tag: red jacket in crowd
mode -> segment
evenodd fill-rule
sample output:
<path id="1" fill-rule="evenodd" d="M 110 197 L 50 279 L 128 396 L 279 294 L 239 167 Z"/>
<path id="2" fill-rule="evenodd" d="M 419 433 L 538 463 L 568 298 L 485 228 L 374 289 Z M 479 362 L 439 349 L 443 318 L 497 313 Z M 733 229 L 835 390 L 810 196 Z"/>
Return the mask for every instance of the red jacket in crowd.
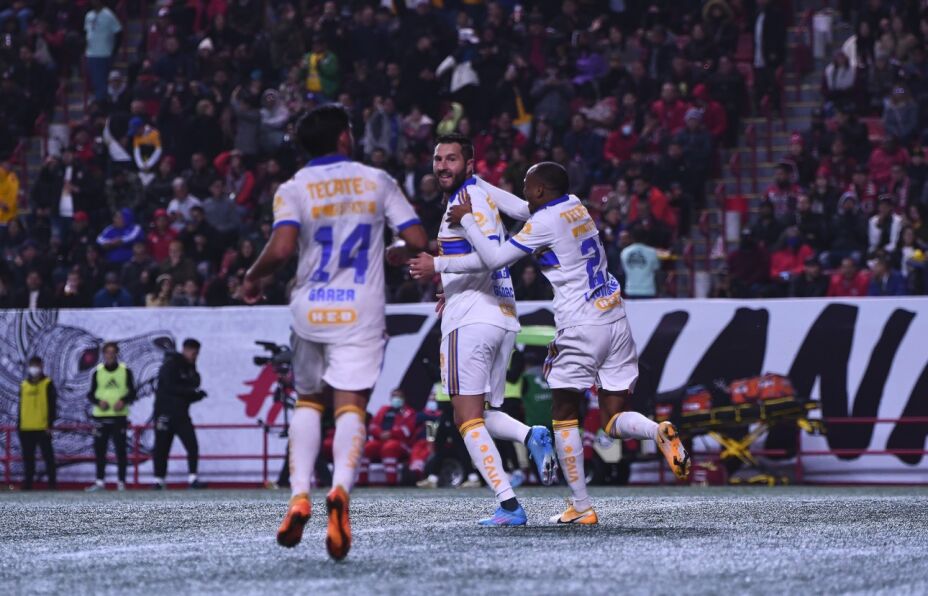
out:
<path id="1" fill-rule="evenodd" d="M 770 258 L 770 277 L 776 279 L 783 273 L 788 273 L 792 276 L 800 275 L 803 272 L 805 261 L 809 258 L 814 256 L 814 251 L 809 245 L 803 244 L 796 251 L 786 248 L 774 252 Z"/>
<path id="2" fill-rule="evenodd" d="M 660 99 L 652 103 L 651 110 L 658 118 L 663 128 L 673 134 L 682 131 L 685 125 L 685 115 L 690 106 L 689 104 L 679 99 L 670 104 Z"/>
<path id="3" fill-rule="evenodd" d="M 871 180 L 878 186 L 884 185 L 890 183 L 891 173 L 891 169 L 893 165 L 900 165 L 905 169 L 908 165 L 910 160 L 909 155 L 906 149 L 901 147 L 897 149 L 894 153 L 889 153 L 882 147 L 877 147 L 871 154 L 869 161 L 869 167 Z"/>
<path id="4" fill-rule="evenodd" d="M 651 214 L 655 219 L 659 220 L 673 230 L 677 230 L 677 216 L 675 211 L 670 205 L 668 198 L 661 190 L 653 186 L 649 190 L 647 199 L 650 207 Z M 637 195 L 633 195 L 629 207 L 628 220 L 633 222 L 638 219 L 638 205 L 639 199 Z"/>
<path id="5" fill-rule="evenodd" d="M 499 160 L 494 164 L 490 164 L 485 160 L 481 160 L 476 163 L 476 173 L 484 180 L 495 186 L 500 186 L 503 175 L 508 165 L 505 161 Z"/>
<path id="6" fill-rule="evenodd" d="M 407 445 L 411 444 L 416 424 L 416 411 L 406 405 L 397 410 L 386 404 L 378 411 L 369 424 L 368 430 L 370 439 L 381 440 L 383 433 L 389 433 L 387 440 L 395 440 Z"/>
<path id="7" fill-rule="evenodd" d="M 637 134 L 633 131 L 627 136 L 622 134 L 621 127 L 608 135 L 605 142 L 603 153 L 604 159 L 611 164 L 615 160 L 622 162 L 626 161 L 630 158 L 632 150 L 638 142 L 639 138 Z"/>
<path id="8" fill-rule="evenodd" d="M 725 133 L 727 129 L 727 116 L 723 107 L 720 103 L 712 99 L 705 84 L 699 84 L 694 87 L 693 94 L 694 98 L 699 101 L 702 105 L 700 106 L 703 111 L 703 123 L 707 130 L 715 140 L 720 139 Z"/>
<path id="9" fill-rule="evenodd" d="M 832 275 L 827 294 L 828 297 L 856 297 L 868 295 L 869 277 L 864 271 L 859 271 L 854 278 L 849 280 L 839 272 Z"/>

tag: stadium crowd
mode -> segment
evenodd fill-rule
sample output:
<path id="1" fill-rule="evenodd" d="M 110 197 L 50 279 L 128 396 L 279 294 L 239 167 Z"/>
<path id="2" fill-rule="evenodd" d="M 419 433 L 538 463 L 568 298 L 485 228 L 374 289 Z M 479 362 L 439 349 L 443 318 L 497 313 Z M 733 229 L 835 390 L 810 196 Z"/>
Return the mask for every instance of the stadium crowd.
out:
<path id="1" fill-rule="evenodd" d="M 391 172 L 412 201 L 433 239 L 443 213 L 437 182 L 430 173 L 431 139 L 455 130 L 475 138 L 477 174 L 518 194 L 528 165 L 541 160 L 556 160 L 570 171 L 571 191 L 586 198 L 601 227 L 611 268 L 644 296 L 657 294 L 653 253 L 623 252 L 632 245 L 681 254 L 699 214 L 711 204 L 710 180 L 721 175 L 721 152 L 737 144 L 742 120 L 766 101 L 778 103 L 776 72 L 786 62 L 789 15 L 771 0 L 692 0 L 687 2 L 562 0 L 515 4 L 512 0 L 378 3 L 241 0 L 161 0 L 126 71 L 113 68 L 127 38 L 126 20 L 148 12 L 151 3 L 130 0 L 108 7 L 103 1 L 17 0 L 0 2 L 0 307 L 219 306 L 241 303 L 241 279 L 269 237 L 274 190 L 303 164 L 290 132 L 299 113 L 321 103 L 341 102 L 352 116 L 358 159 Z M 928 14 L 918 1 L 857 0 L 845 3 L 856 32 L 824 71 L 821 106 L 808 130 L 797 132 L 739 247 L 728 258 L 726 279 L 714 294 L 744 297 L 925 293 L 926 167 L 922 151 L 928 119 Z M 59 86 L 76 68 L 87 74 L 89 99 L 80 121 L 71 122 L 69 139 L 59 154 L 49 155 L 22 201 L 16 142 L 52 116 Z M 388 300 L 398 302 L 433 300 L 434 286 L 411 280 L 400 265 L 388 268 Z M 531 265 L 514 272 L 517 299 L 550 298 L 550 287 Z M 267 282 L 265 301 L 284 304 L 292 269 Z M 860 116 L 881 117 L 884 140 L 872 146 Z M 740 39 L 754 41 L 750 62 L 736 60 Z"/>

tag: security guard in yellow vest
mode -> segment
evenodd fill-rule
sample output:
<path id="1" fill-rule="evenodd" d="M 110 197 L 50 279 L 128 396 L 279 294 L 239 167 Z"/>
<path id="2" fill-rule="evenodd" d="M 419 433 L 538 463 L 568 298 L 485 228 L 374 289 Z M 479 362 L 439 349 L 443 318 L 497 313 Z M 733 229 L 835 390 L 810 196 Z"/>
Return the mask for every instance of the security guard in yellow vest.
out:
<path id="1" fill-rule="evenodd" d="M 49 489 L 54 490 L 56 486 L 56 469 L 51 434 L 51 428 L 57 416 L 56 410 L 57 394 L 54 384 L 43 372 L 43 360 L 35 355 L 28 362 L 28 377 L 21 383 L 19 398 L 18 430 L 24 467 L 23 490 L 32 490 L 35 473 L 35 453 L 36 447 L 40 448 L 44 460 Z"/>
<path id="2" fill-rule="evenodd" d="M 127 470 L 127 436 L 129 405 L 136 400 L 136 391 L 132 372 L 126 365 L 118 360 L 118 345 L 114 342 L 109 342 L 103 345 L 103 363 L 97 366 L 94 372 L 88 398 L 93 405 L 92 415 L 94 426 L 94 447 L 96 462 L 96 482 L 85 490 L 92 492 L 104 490 L 105 469 L 108 444 L 112 438 L 118 465 L 118 477 L 117 490 L 124 490 Z"/>

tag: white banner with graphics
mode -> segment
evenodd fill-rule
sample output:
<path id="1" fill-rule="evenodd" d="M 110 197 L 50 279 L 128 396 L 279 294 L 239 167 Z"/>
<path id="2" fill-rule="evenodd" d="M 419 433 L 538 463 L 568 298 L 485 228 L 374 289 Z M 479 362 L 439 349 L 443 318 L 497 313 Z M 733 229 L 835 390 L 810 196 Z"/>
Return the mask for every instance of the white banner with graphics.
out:
<path id="1" fill-rule="evenodd" d="M 627 303 L 627 311 L 641 359 L 641 376 L 635 395 L 635 408 L 646 410 L 655 394 L 695 384 L 748 377 L 770 372 L 788 375 L 799 393 L 822 401 L 822 410 L 814 415 L 890 419 L 928 415 L 928 299 L 908 299 L 731 301 L 725 300 L 658 300 Z M 259 482 L 262 478 L 263 431 L 259 422 L 282 423 L 281 407 L 271 399 L 276 378 L 270 366 L 256 366 L 253 357 L 269 355 L 254 341 L 289 342 L 289 309 L 277 308 L 183 308 L 21 312 L 0 310 L 0 425 L 16 425 L 18 388 L 29 356 L 40 355 L 59 392 L 59 425 L 88 423 L 90 376 L 104 341 L 117 341 L 140 386 L 140 399 L 131 409 L 131 422 L 143 425 L 151 418 L 155 379 L 165 351 L 189 336 L 203 343 L 198 365 L 208 397 L 190 408 L 197 425 L 232 424 L 243 428 L 199 431 L 200 453 L 206 455 L 252 457 L 200 461 L 201 474 L 208 480 Z M 917 452 L 924 450 L 928 424 L 881 424 L 833 425 L 825 437 L 802 436 L 803 451 L 842 450 L 841 455 L 803 457 L 805 479 L 820 482 L 928 482 L 928 462 Z M 371 400 L 371 412 L 385 403 L 392 388 L 403 386 L 412 405 L 422 405 L 437 375 L 438 321 L 431 304 L 388 306 L 388 343 L 383 370 Z M 89 431 L 56 433 L 55 452 L 66 457 L 87 456 L 92 452 Z M 550 324 L 553 319 L 546 303 L 520 303 L 522 324 Z M 92 475 L 90 464 L 76 464 L 62 469 L 62 479 L 89 479 Z M 268 435 L 269 453 L 282 456 L 285 443 L 274 431 Z M 180 480 L 187 472 L 183 460 L 171 460 L 172 477 Z M 151 463 L 147 459 L 139 469 L 143 481 L 151 478 Z M 897 455 L 857 455 L 861 451 L 899 451 Z M 139 437 L 142 452 L 150 451 L 151 437 Z M 282 461 L 276 458 L 269 467 L 274 479 Z M 13 452 L 19 454 L 15 433 L 11 442 Z M 181 446 L 175 445 L 173 455 L 184 455 Z"/>

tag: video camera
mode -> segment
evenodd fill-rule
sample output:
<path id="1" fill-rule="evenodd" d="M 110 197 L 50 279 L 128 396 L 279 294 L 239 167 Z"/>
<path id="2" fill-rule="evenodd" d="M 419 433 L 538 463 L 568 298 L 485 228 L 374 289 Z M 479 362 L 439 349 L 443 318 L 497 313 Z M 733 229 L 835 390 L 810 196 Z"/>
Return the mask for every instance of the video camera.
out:
<path id="1" fill-rule="evenodd" d="M 274 370 L 280 378 L 289 375 L 291 369 L 292 353 L 290 347 L 286 345 L 279 345 L 273 342 L 265 341 L 255 341 L 256 345 L 263 347 L 266 351 L 270 352 L 271 356 L 256 356 L 252 359 L 255 365 L 260 366 L 271 364 Z"/>

